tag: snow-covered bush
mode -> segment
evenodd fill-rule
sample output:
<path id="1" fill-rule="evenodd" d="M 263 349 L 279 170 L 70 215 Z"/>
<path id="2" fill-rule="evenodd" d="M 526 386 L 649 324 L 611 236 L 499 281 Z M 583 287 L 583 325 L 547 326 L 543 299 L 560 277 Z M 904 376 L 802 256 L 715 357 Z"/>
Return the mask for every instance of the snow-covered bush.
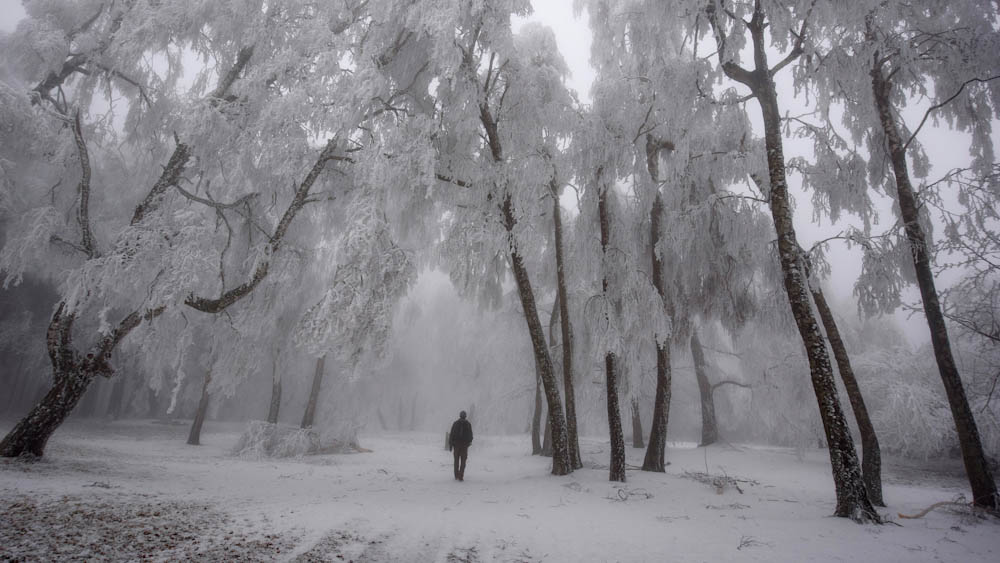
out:
<path id="1" fill-rule="evenodd" d="M 318 430 L 314 428 L 304 429 L 289 425 L 269 423 L 265 421 L 255 420 L 249 422 L 247 428 L 233 448 L 233 455 L 246 459 L 279 458 L 300 457 L 308 455 L 363 452 L 357 441 L 358 424 L 338 424 L 326 429 Z"/>
<path id="2" fill-rule="evenodd" d="M 249 422 L 246 430 L 240 438 L 233 450 L 235 456 L 250 459 L 257 459 L 271 457 L 298 457 L 317 453 L 319 449 L 319 434 L 312 429 L 303 429 L 292 426 L 269 423 L 265 421 L 254 420 Z"/>

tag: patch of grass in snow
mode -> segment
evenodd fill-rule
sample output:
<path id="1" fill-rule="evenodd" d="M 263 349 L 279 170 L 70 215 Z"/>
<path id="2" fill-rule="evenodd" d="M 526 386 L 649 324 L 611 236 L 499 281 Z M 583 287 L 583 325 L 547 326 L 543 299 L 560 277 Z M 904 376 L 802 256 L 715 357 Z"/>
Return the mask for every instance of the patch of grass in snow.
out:
<path id="1" fill-rule="evenodd" d="M 98 561 L 142 559 L 220 561 L 272 559 L 290 551 L 294 544 L 294 539 L 268 534 L 250 535 L 242 530 L 237 530 L 229 518 L 206 505 L 177 502 L 163 502 L 144 496 L 132 496 L 121 498 L 69 496 L 39 499 L 23 495 L 0 499 L 0 560 L 50 561 L 55 560 L 79 560 Z"/>

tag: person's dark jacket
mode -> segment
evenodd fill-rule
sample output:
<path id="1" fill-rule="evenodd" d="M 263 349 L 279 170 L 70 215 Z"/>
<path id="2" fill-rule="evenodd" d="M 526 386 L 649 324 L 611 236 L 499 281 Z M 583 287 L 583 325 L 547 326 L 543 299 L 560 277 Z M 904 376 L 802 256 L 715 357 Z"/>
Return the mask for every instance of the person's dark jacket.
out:
<path id="1" fill-rule="evenodd" d="M 449 443 L 450 447 L 467 447 L 473 442 L 473 433 L 471 423 L 466 419 L 459 419 L 453 423 L 449 437 Z"/>

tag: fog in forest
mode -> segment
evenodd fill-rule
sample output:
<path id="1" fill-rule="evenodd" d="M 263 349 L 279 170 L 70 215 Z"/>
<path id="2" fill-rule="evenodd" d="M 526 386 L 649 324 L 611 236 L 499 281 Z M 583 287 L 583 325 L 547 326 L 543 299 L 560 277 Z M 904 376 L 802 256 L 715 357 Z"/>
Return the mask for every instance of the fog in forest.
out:
<path id="1" fill-rule="evenodd" d="M 682 560 L 728 560 L 734 549 L 792 562 L 816 555 L 894 560 L 911 552 L 947 561 L 961 548 L 986 561 L 1000 548 L 990 527 L 1000 513 L 996 482 L 1000 452 L 1000 65 L 1000 21 L 992 0 L 942 2 L 776 0 L 338 0 L 334 2 L 0 0 L 0 518 L 0 559 L 124 558 L 341 560 L 512 561 L 649 560 L 666 553 L 663 537 L 682 543 Z M 829 514 L 865 527 L 914 520 L 879 539 L 856 525 L 810 547 Z M 590 539 L 577 523 L 598 512 L 613 522 Z"/>

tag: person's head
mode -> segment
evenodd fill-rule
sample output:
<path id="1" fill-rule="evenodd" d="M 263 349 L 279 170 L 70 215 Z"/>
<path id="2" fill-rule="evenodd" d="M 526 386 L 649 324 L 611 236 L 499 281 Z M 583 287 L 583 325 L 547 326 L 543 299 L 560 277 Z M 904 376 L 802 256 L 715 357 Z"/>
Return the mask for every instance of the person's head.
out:
<path id="1" fill-rule="evenodd" d="M 460 412 L 460 419 L 466 419 L 467 415 L 467 414 L 464 410 Z"/>

